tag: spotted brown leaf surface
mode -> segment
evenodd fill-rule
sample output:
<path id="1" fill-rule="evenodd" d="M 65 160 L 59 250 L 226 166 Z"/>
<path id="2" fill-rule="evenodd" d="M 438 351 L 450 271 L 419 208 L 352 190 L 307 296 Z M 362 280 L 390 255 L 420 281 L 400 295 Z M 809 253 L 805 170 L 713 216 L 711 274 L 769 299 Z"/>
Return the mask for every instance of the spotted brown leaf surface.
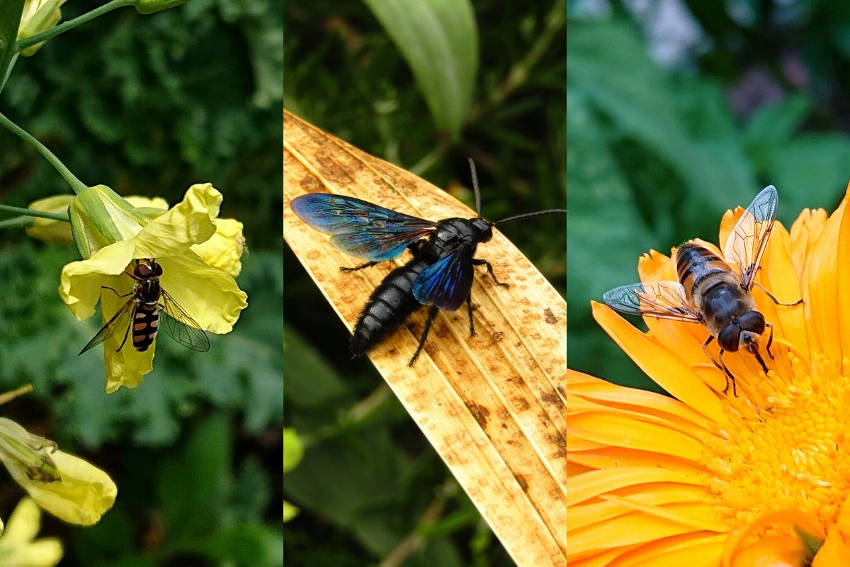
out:
<path id="1" fill-rule="evenodd" d="M 479 246 L 475 256 L 491 260 L 498 279 L 511 283 L 509 288 L 496 286 L 483 269 L 477 268 L 472 290 L 476 336 L 470 336 L 466 309 L 438 314 L 416 366 L 407 367 L 424 326 L 427 309 L 421 309 L 369 353 L 369 357 L 519 566 L 564 566 L 566 554 L 566 430 L 565 395 L 566 367 L 566 302 L 521 252 L 496 229 L 492 240 Z M 403 213 L 434 220 L 457 216 L 471 219 L 476 213 L 440 189 L 406 171 L 366 153 L 285 111 L 284 116 L 284 238 L 350 331 L 372 291 L 391 270 L 410 258 L 409 254 L 366 270 L 346 274 L 338 268 L 363 262 L 334 249 L 328 236 L 306 225 L 289 208 L 290 200 L 305 193 L 326 192 L 357 197 Z"/>

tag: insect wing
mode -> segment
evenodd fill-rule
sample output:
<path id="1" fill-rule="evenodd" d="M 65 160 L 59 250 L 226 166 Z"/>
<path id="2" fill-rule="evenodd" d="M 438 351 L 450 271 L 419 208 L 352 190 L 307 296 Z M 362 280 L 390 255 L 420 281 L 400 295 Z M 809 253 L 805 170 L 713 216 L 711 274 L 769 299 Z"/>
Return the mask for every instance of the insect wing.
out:
<path id="1" fill-rule="evenodd" d="M 290 207 L 297 216 L 314 228 L 333 235 L 331 242 L 339 249 L 347 254 L 375 261 L 389 260 L 400 255 L 409 244 L 425 236 L 436 227 L 436 223 L 390 210 L 360 199 L 345 196 L 318 193 L 299 196 L 291 201 Z"/>
<path id="2" fill-rule="evenodd" d="M 132 297 L 113 315 L 84 347 L 79 353 L 81 355 L 92 348 L 104 342 L 114 335 L 119 328 L 123 332 L 128 332 L 132 314 L 135 310 L 135 303 Z"/>
<path id="3" fill-rule="evenodd" d="M 422 271 L 414 281 L 412 292 L 415 298 L 422 304 L 432 304 L 444 310 L 451 311 L 455 310 L 465 301 L 469 294 L 473 277 L 472 256 L 472 249 L 467 246 L 461 246 L 454 252 L 442 258 Z"/>
<path id="4" fill-rule="evenodd" d="M 702 316 L 688 305 L 684 289 L 680 283 L 675 281 L 660 281 L 631 284 L 611 289 L 603 294 L 603 301 L 617 311 L 628 314 L 639 315 L 645 315 L 659 318 L 693 322 L 702 322 Z"/>
<path id="5" fill-rule="evenodd" d="M 161 290 L 161 295 L 160 299 L 162 306 L 160 318 L 166 331 L 175 341 L 192 350 L 202 352 L 208 351 L 210 347 L 209 339 L 200 326 L 165 290 Z"/>
<path id="6" fill-rule="evenodd" d="M 741 271 L 741 286 L 748 291 L 752 288 L 756 273 L 774 223 L 778 199 L 778 195 L 774 186 L 770 185 L 761 191 L 750 204 L 738 220 L 734 228 L 728 237 L 723 250 L 725 259 L 729 262 L 737 265 Z"/>

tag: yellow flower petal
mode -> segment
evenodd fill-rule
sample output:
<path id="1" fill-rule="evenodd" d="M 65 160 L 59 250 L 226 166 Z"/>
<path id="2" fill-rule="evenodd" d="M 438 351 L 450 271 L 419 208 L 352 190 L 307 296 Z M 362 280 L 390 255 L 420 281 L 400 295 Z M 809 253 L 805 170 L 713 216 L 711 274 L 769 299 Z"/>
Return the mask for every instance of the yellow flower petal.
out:
<path id="1" fill-rule="evenodd" d="M 7 528 L 0 538 L 0 563 L 5 567 L 51 567 L 55 565 L 61 560 L 63 553 L 62 546 L 59 540 L 55 538 L 48 538 L 36 539 L 41 523 L 41 511 L 32 499 L 24 497 L 16 507 L 9 519 Z"/>
<path id="2" fill-rule="evenodd" d="M 160 280 L 162 285 L 181 306 L 192 316 L 202 329 L 218 334 L 225 334 L 231 331 L 242 310 L 247 306 L 247 294 L 239 289 L 233 277 L 226 272 L 209 266 L 195 253 L 189 251 L 182 255 L 164 258 L 160 262 L 163 268 L 163 275 Z"/>
<path id="3" fill-rule="evenodd" d="M 185 252 L 193 245 L 205 242 L 216 232 L 214 220 L 217 216 L 223 196 L 210 183 L 192 185 L 187 191 L 182 201 L 164 213 L 151 220 L 139 232 L 133 240 L 135 246 L 133 258 L 158 258 L 177 255 Z"/>
<path id="4" fill-rule="evenodd" d="M 203 243 L 192 246 L 192 250 L 202 258 L 208 265 L 225 271 L 234 276 L 238 276 L 242 269 L 241 258 L 245 248 L 245 240 L 242 233 L 243 229 L 242 223 L 233 219 L 215 219 L 216 233 Z"/>
<path id="5" fill-rule="evenodd" d="M 73 239 L 69 222 L 37 217 L 25 229 L 27 235 L 52 244 L 70 244 Z M 54 213 L 67 213 L 69 205 L 73 199 L 73 195 L 58 195 L 36 200 L 27 207 L 31 210 Z"/>
<path id="6" fill-rule="evenodd" d="M 56 450 L 50 455 L 61 477 L 60 481 L 48 482 L 31 479 L 18 468 L 10 468 L 9 470 L 16 482 L 22 486 L 39 506 L 59 518 L 67 522 L 80 525 L 90 525 L 95 523 L 113 506 L 117 493 L 117 487 L 105 472 L 84 460 L 72 455 Z"/>
<path id="7" fill-rule="evenodd" d="M 838 565 L 850 565 L 850 496 L 843 503 L 835 524 L 828 532 L 823 546 L 819 549 L 811 567 L 830 567 Z"/>
<path id="8" fill-rule="evenodd" d="M 105 276 L 116 276 L 123 273 L 133 258 L 134 244 L 129 240 L 123 240 L 102 248 L 86 260 L 71 262 L 64 267 L 61 274 L 59 292 L 61 298 L 71 310 L 75 317 L 80 320 L 91 317 L 102 294 L 102 286 L 116 283 L 115 279 L 110 279 Z"/>

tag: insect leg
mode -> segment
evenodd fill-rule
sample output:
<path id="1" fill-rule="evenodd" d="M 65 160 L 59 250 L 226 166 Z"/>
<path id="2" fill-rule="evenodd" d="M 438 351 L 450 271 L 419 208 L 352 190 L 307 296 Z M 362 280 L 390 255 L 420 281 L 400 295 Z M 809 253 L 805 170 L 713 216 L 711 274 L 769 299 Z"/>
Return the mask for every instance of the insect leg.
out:
<path id="1" fill-rule="evenodd" d="M 803 303 L 803 299 L 801 298 L 795 302 L 791 303 L 783 303 L 781 302 L 765 288 L 760 284 L 756 282 L 754 286 L 758 286 L 775 304 L 782 306 L 795 306 Z"/>
<path id="2" fill-rule="evenodd" d="M 770 333 L 769 338 L 766 346 L 766 350 L 771 359 L 775 358 L 774 357 L 770 351 L 770 348 L 772 344 L 773 338 L 773 325 L 770 323 L 765 322 L 765 324 L 768 329 L 769 327 Z"/>
<path id="3" fill-rule="evenodd" d="M 475 336 L 476 334 L 474 327 L 473 315 L 472 311 L 471 298 L 471 290 L 467 297 L 466 301 L 470 327 L 470 336 Z"/>
<path id="4" fill-rule="evenodd" d="M 420 353 L 423 348 L 432 323 L 434 319 L 439 311 L 439 309 L 436 305 L 432 305 L 429 310 L 427 320 L 417 348 L 414 354 L 408 364 L 409 368 L 413 366 Z"/>
<path id="5" fill-rule="evenodd" d="M 496 283 L 497 284 L 504 287 L 509 287 L 509 284 L 501 282 L 497 279 L 494 273 L 492 266 L 488 261 L 481 259 L 473 259 L 472 261 L 473 265 L 485 265 L 487 268 L 489 274 Z"/>
<path id="6" fill-rule="evenodd" d="M 714 336 L 709 336 L 707 340 L 703 343 L 702 348 L 706 355 L 713 363 L 716 367 L 724 372 L 726 379 L 726 385 L 722 393 L 727 393 L 731 381 L 733 389 L 733 395 L 737 396 L 736 391 L 735 381 L 734 377 L 722 361 L 722 355 L 724 351 L 721 347 L 718 361 L 710 354 L 707 348 L 714 339 Z"/>
<path id="7" fill-rule="evenodd" d="M 108 286 L 101 286 L 101 289 L 107 289 L 113 292 L 119 298 L 127 297 L 133 294 L 133 292 L 132 291 L 125 294 L 120 294 L 114 289 Z"/>
<path id="8" fill-rule="evenodd" d="M 340 267 L 340 271 L 351 272 L 359 270 L 370 267 L 377 264 L 379 262 L 372 261 L 353 267 Z"/>

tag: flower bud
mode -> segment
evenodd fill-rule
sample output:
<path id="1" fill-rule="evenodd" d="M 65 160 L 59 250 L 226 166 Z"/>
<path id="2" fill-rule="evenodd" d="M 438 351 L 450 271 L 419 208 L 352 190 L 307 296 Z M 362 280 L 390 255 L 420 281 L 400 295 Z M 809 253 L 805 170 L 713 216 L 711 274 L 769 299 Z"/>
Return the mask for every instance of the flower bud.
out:
<path id="1" fill-rule="evenodd" d="M 28 38 L 48 30 L 56 25 L 61 18 L 61 13 L 60 6 L 67 0 L 25 0 L 17 35 L 17 39 L 20 40 Z M 26 56 L 32 56 L 43 44 L 43 42 L 24 49 L 21 53 Z"/>
<path id="2" fill-rule="evenodd" d="M 70 206 L 69 213 L 73 237 L 82 258 L 88 258 L 99 249 L 113 243 L 131 238 L 136 235 L 147 222 L 145 216 L 126 200 L 104 185 L 88 187 L 75 196 Z"/>

